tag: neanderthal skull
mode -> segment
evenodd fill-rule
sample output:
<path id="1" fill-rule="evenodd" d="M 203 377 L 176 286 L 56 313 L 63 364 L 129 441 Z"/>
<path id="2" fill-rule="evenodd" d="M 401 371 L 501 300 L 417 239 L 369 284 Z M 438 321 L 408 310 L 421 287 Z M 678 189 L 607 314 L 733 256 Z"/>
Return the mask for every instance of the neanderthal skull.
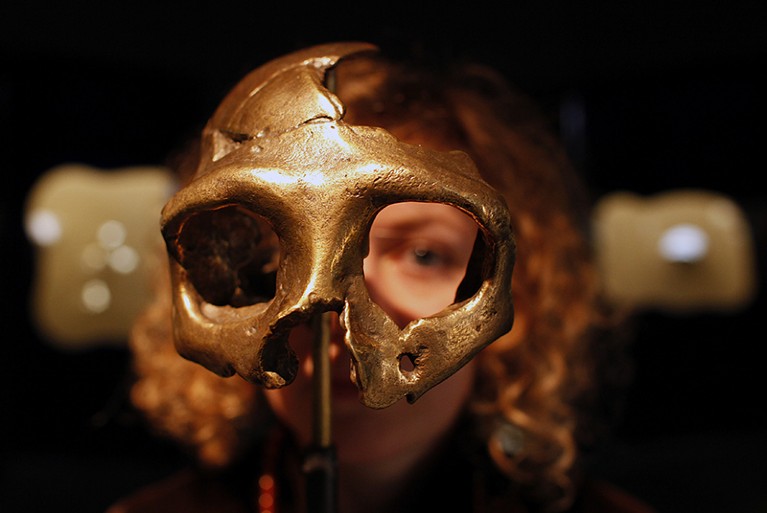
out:
<path id="1" fill-rule="evenodd" d="M 247 380 L 273 389 L 291 383 L 299 365 L 287 339 L 291 328 L 324 311 L 338 311 L 352 361 L 351 378 L 357 384 L 363 404 L 375 408 L 387 407 L 405 395 L 412 402 L 467 363 L 479 350 L 511 328 L 512 310 L 509 289 L 514 252 L 508 212 L 502 198 L 481 179 L 472 161 L 462 152 L 439 152 L 401 142 L 383 129 L 345 124 L 343 104 L 324 84 L 327 72 L 344 56 L 374 49 L 369 44 L 351 43 L 315 47 L 277 59 L 250 73 L 225 99 L 204 129 L 200 162 L 193 181 L 169 200 L 162 213 L 162 231 L 169 250 L 172 274 L 176 346 L 180 354 L 225 377 L 237 373 Z M 419 319 L 401 328 L 368 296 L 362 265 L 367 249 L 369 229 L 377 213 L 389 204 L 408 201 L 448 203 L 470 215 L 480 227 L 477 248 L 455 303 L 433 316 Z M 405 370 L 400 361 L 407 356 L 416 365 Z"/>

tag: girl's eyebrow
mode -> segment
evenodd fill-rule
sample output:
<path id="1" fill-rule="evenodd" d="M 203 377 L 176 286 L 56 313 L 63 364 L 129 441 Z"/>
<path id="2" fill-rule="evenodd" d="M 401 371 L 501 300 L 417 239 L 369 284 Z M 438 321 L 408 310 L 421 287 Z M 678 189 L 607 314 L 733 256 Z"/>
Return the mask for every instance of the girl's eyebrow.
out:
<path id="1" fill-rule="evenodd" d="M 369 235 L 370 238 L 385 243 L 390 243 L 394 241 L 399 241 L 417 239 L 451 245 L 451 246 L 460 244 L 468 237 L 475 237 L 479 230 L 475 229 L 472 234 L 468 234 L 462 227 L 452 224 L 434 220 L 415 220 L 412 222 L 398 223 L 391 226 L 376 227 Z"/>
<path id="2" fill-rule="evenodd" d="M 421 219 L 397 220 L 390 220 L 384 221 L 375 226 L 375 231 L 392 232 L 409 231 L 426 227 L 431 224 L 433 224 L 433 220 L 419 218 Z"/>
<path id="3" fill-rule="evenodd" d="M 377 220 L 376 229 L 410 229 L 435 224 L 459 228 L 464 226 L 464 219 L 445 215 L 432 212 L 420 212 L 418 213 L 398 214 L 394 216 L 388 216 L 383 220 Z M 478 227 L 477 223 L 467 215 L 466 218 L 470 220 Z"/>
<path id="4" fill-rule="evenodd" d="M 439 204 L 443 207 L 452 207 L 453 210 L 429 208 L 398 208 L 391 210 L 384 209 L 379 212 L 371 227 L 369 234 L 371 238 L 381 240 L 415 236 L 420 237 L 437 237 L 456 244 L 460 242 L 466 237 L 475 236 L 479 229 L 478 223 L 466 213 L 450 205 Z"/>

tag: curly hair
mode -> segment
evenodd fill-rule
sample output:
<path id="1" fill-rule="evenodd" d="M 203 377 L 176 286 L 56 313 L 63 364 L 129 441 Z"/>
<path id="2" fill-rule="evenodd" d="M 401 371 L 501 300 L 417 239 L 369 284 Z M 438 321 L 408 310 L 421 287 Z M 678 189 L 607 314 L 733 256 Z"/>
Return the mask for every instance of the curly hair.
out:
<path id="1" fill-rule="evenodd" d="M 581 190 L 563 150 L 544 119 L 531 102 L 492 71 L 476 66 L 438 72 L 374 57 L 354 57 L 337 65 L 337 94 L 347 107 L 346 122 L 382 127 L 404 141 L 443 150 L 463 150 L 473 158 L 485 180 L 503 194 L 511 212 L 517 247 L 517 261 L 511 284 L 516 313 L 514 329 L 478 354 L 478 376 L 470 411 L 490 429 L 485 433 L 489 455 L 497 467 L 541 502 L 543 496 L 552 509 L 565 508 L 574 497 L 574 470 L 584 418 L 581 410 L 594 387 L 595 365 L 591 349 L 594 330 L 606 326 L 608 318 L 600 303 L 597 274 L 590 256 Z M 173 348 L 168 278 L 161 275 L 155 301 L 136 323 L 131 340 L 137 378 L 132 390 L 132 400 L 156 428 L 193 449 L 203 465 L 226 466 L 247 445 L 258 422 L 257 390 L 243 380 L 222 378 L 178 356 Z M 517 427 L 524 441 L 517 450 L 510 450 L 492 433 L 499 423 Z"/>

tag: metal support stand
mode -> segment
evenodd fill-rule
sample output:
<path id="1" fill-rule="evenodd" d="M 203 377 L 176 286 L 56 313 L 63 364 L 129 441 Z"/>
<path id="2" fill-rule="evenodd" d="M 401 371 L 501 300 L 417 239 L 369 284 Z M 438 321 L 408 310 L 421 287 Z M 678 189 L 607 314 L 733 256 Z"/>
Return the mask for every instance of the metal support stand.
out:
<path id="1" fill-rule="evenodd" d="M 312 328 L 314 334 L 313 355 L 313 446 L 307 451 L 303 464 L 303 471 L 306 479 L 307 503 L 308 513 L 334 513 L 337 509 L 337 465 L 335 448 L 332 443 L 331 416 L 331 389 L 329 348 L 330 342 L 330 312 L 313 317 Z"/>

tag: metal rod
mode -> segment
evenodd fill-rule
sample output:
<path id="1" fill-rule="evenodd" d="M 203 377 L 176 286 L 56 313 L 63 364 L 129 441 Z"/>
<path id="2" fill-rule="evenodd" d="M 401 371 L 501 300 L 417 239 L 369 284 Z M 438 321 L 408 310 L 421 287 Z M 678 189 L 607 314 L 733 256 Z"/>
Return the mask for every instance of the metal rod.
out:
<path id="1" fill-rule="evenodd" d="M 335 513 L 337 509 L 337 465 L 335 448 L 332 442 L 331 417 L 331 380 L 329 348 L 330 344 L 330 313 L 327 312 L 312 318 L 312 330 L 314 334 L 313 353 L 313 443 L 306 453 L 303 464 L 303 469 L 306 479 L 307 513 Z"/>
<path id="2" fill-rule="evenodd" d="M 314 342 L 313 347 L 313 362 L 314 366 L 313 375 L 313 429 L 314 443 L 316 447 L 325 448 L 330 447 L 332 443 L 331 410 L 332 410 L 331 399 L 330 358 L 329 354 L 330 338 L 330 311 L 313 317 Z"/>

